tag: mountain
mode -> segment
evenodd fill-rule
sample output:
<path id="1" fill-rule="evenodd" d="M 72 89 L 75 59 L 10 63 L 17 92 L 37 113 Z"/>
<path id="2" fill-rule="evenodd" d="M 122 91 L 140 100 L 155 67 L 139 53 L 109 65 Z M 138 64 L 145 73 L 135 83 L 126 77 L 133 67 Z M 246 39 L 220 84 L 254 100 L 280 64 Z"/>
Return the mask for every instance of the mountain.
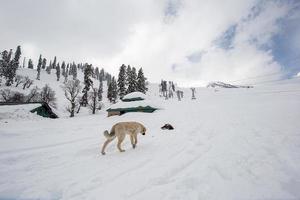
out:
<path id="1" fill-rule="evenodd" d="M 253 88 L 253 86 L 248 86 L 234 85 L 222 82 L 210 82 L 207 86 L 207 88 Z"/>

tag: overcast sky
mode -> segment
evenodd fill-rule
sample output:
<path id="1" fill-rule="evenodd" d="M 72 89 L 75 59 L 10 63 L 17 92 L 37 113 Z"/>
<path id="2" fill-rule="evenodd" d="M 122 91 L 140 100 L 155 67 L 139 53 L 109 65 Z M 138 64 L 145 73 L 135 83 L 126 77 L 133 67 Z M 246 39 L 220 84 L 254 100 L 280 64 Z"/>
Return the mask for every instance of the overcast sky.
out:
<path id="1" fill-rule="evenodd" d="M 267 1 L 261 0 L 83 0 L 0 0 L 0 51 L 21 45 L 23 50 L 23 56 L 33 58 L 35 65 L 40 53 L 48 59 L 52 59 L 56 55 L 59 61 L 91 62 L 94 66 L 102 67 L 116 76 L 121 64 L 129 64 L 138 68 L 143 67 L 145 74 L 151 82 L 159 82 L 162 78 L 175 81 L 181 85 L 202 85 L 209 81 L 230 81 L 269 74 L 284 77 L 290 76 L 300 70 L 300 1 L 294 0 Z"/>

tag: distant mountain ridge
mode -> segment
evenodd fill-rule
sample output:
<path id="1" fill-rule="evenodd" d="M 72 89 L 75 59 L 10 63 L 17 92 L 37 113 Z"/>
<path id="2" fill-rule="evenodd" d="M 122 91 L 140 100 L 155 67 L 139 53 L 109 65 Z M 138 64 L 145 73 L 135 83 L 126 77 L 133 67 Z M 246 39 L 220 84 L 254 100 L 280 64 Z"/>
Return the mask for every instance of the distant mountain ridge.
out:
<path id="1" fill-rule="evenodd" d="M 253 86 L 238 85 L 234 85 L 222 82 L 216 81 L 218 82 L 210 82 L 207 86 L 207 88 L 253 88 Z"/>

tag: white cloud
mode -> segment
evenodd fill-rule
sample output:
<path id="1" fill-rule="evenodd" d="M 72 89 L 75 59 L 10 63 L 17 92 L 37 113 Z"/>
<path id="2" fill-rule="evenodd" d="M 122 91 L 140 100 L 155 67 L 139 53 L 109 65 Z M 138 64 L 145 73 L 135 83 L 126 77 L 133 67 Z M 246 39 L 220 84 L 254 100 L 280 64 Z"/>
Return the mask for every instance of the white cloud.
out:
<path id="1" fill-rule="evenodd" d="M 281 67 L 274 59 L 271 51 L 264 48 L 271 45 L 272 36 L 280 31 L 278 20 L 286 16 L 292 6 L 289 2 L 280 1 L 236 0 L 221 1 L 215 0 L 151 0 L 139 1 L 131 0 L 125 1 L 121 0 L 103 1 L 90 0 L 86 1 L 73 0 L 55 1 L 44 1 L 39 5 L 35 5 L 34 1 L 23 2 L 12 0 L 17 5 L 15 17 L 8 19 L 2 16 L 9 16 L 11 3 L 6 3 L 0 13 L 0 23 L 8 30 L 4 35 L 11 39 L 5 41 L 0 36 L 0 43 L 6 48 L 19 42 L 24 42 L 30 44 L 36 44 L 35 49 L 50 58 L 57 54 L 59 59 L 91 62 L 97 66 L 104 67 L 116 75 L 119 67 L 123 63 L 143 68 L 150 81 L 157 82 L 162 78 L 176 81 L 180 84 L 187 85 L 195 84 L 200 85 L 208 81 L 215 80 L 227 81 L 280 71 Z M 230 49 L 222 48 L 216 42 L 231 26 L 236 26 Z M 194 54 L 194 63 L 187 58 Z M 36 53 L 27 53 L 36 57 Z M 41 11 L 40 7 L 47 8 Z M 18 15 L 23 17 L 18 19 Z"/>

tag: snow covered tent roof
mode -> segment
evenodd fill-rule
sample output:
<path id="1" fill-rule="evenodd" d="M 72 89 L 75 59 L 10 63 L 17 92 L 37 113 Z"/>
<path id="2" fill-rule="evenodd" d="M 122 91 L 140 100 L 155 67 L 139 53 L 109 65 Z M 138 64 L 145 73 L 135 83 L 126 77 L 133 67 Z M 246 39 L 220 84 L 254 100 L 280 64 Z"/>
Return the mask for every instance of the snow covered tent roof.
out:
<path id="1" fill-rule="evenodd" d="M 131 93 L 130 93 L 126 95 L 122 98 L 122 101 L 126 102 L 135 101 L 145 100 L 146 99 L 146 95 L 140 92 L 133 92 Z"/>
<path id="2" fill-rule="evenodd" d="M 137 101 L 121 102 L 114 104 L 108 109 L 107 110 L 108 114 L 108 118 L 110 116 L 116 115 L 120 115 L 124 114 L 128 112 L 142 112 L 151 113 L 158 109 L 158 108 L 153 107 L 151 102 L 146 100 L 142 101 Z"/>
<path id="3" fill-rule="evenodd" d="M 8 118 L 14 115 L 17 115 L 17 117 L 25 118 L 29 117 L 30 113 L 35 113 L 40 116 L 48 118 L 58 118 L 58 116 L 56 115 L 48 104 L 44 102 L 34 102 L 22 103 L 4 102 L 0 102 L 1 109 L 3 116 L 7 116 Z"/>

